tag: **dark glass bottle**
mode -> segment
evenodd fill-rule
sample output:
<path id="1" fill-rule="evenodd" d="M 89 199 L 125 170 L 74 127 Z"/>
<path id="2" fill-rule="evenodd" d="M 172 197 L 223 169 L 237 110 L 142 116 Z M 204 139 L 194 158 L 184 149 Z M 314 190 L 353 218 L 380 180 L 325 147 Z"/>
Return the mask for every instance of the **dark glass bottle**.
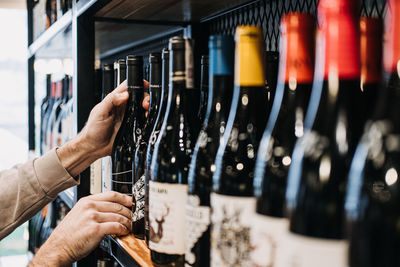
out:
<path id="1" fill-rule="evenodd" d="M 186 210 L 186 249 L 185 260 L 187 266 L 199 266 L 204 267 L 210 265 L 210 195 L 212 187 L 212 176 L 215 169 L 214 163 L 218 148 L 226 127 L 233 93 L 233 76 L 234 42 L 232 37 L 221 35 L 210 36 L 209 44 L 210 62 L 208 96 L 207 110 L 202 128 L 198 137 L 192 158 L 188 178 L 188 200 Z"/>
<path id="2" fill-rule="evenodd" d="M 269 105 L 268 107 L 271 111 L 276 89 L 278 77 L 279 61 L 279 52 L 275 51 L 265 51 L 264 58 L 265 56 L 265 89 L 267 90 L 268 94 Z"/>
<path id="3" fill-rule="evenodd" d="M 203 124 L 206 115 L 207 109 L 208 95 L 209 87 L 208 82 L 209 84 L 209 56 L 207 55 L 202 55 L 201 60 L 201 70 L 200 91 L 200 107 L 198 116 L 200 121 L 200 124 Z"/>
<path id="4" fill-rule="evenodd" d="M 268 266 L 273 265 L 277 254 L 281 248 L 282 235 L 287 231 L 288 221 L 283 215 L 287 176 L 291 161 L 292 152 L 297 138 L 303 136 L 304 116 L 311 92 L 314 67 L 315 33 L 316 24 L 314 16 L 304 13 L 289 13 L 284 16 L 281 22 L 281 57 L 279 78 L 274 101 L 269 119 L 260 144 L 257 156 L 254 181 L 254 194 L 257 198 L 256 210 L 251 229 L 253 247 L 255 248 L 252 252 L 252 261 L 259 266 Z"/>
<path id="5" fill-rule="evenodd" d="M 102 182 L 101 188 L 101 192 L 107 192 L 111 190 L 111 185 L 112 161 L 111 156 L 106 156 L 101 159 L 101 178 Z M 103 67 L 102 78 L 102 99 L 103 99 L 113 90 L 114 86 L 114 82 L 117 78 L 118 77 L 114 75 L 113 70 L 113 65 L 109 64 L 105 64 Z"/>
<path id="6" fill-rule="evenodd" d="M 289 171 L 286 198 L 287 211 L 290 221 L 290 229 L 284 241 L 287 248 L 282 259 L 287 263 L 294 261 L 301 267 L 326 266 L 346 266 L 348 244 L 345 239 L 344 230 L 344 200 L 348 171 L 352 157 L 364 126 L 363 97 L 360 85 L 360 62 L 359 5 L 358 1 L 336 0 L 321 0 L 318 9 L 319 29 L 313 87 L 305 119 L 305 135 L 297 141 L 292 157 L 292 161 Z"/>
<path id="7" fill-rule="evenodd" d="M 161 57 L 160 53 L 153 53 L 149 55 L 149 77 L 150 105 L 147 119 L 140 138 L 136 144 L 133 171 L 133 186 L 132 190 L 133 194 L 133 204 L 132 208 L 133 214 L 133 225 L 132 230 L 136 238 L 144 239 L 144 232 L 145 228 L 144 224 L 145 186 L 145 173 L 146 155 L 148 144 L 156 118 L 157 118 L 161 94 Z"/>
<path id="8" fill-rule="evenodd" d="M 51 80 L 51 75 L 47 75 L 46 78 L 46 89 L 48 92 L 48 100 L 45 100 L 42 105 L 41 110 L 41 130 L 40 149 L 40 153 L 43 154 L 48 151 L 47 140 L 47 129 L 49 120 L 48 119 L 51 113 L 53 105 L 55 101 L 56 89 L 55 82 L 54 84 Z"/>
<path id="9" fill-rule="evenodd" d="M 144 122 L 144 111 L 142 107 L 143 93 L 143 57 L 139 56 L 127 56 L 126 60 L 127 70 L 127 87 L 130 97 L 127 103 L 124 118 L 113 145 L 112 156 L 112 170 L 111 189 L 118 192 L 128 194 L 132 194 L 132 178 L 133 156 L 135 145 L 141 133 Z"/>
<path id="10" fill-rule="evenodd" d="M 158 265 L 179 266 L 184 266 L 185 242 L 185 222 L 187 191 L 187 176 L 196 136 L 192 126 L 197 118 L 193 115 L 192 102 L 195 106 L 196 99 L 191 99 L 195 94 L 193 84 L 193 67 L 192 44 L 191 40 L 179 37 L 174 37 L 169 40 L 170 60 L 170 84 L 167 110 L 158 141 L 158 145 L 154 150 L 151 168 L 152 175 L 149 184 L 149 212 L 150 230 L 149 234 L 151 254 L 151 258 L 154 264 Z"/>
<path id="11" fill-rule="evenodd" d="M 228 120 L 223 138 L 217 152 L 215 163 L 215 171 L 213 175 L 213 191 L 210 196 L 212 212 L 211 221 L 212 225 L 211 242 L 211 266 L 250 266 L 250 227 L 252 222 L 248 219 L 253 215 L 255 204 L 255 199 L 253 195 L 253 182 L 256 153 L 268 116 L 268 93 L 265 88 L 263 36 L 261 28 L 254 26 L 239 26 L 236 30 L 235 39 L 236 43 L 235 55 L 234 91 Z"/>
<path id="12" fill-rule="evenodd" d="M 169 76 L 169 49 L 163 49 L 162 54 L 162 75 L 161 96 L 159 110 L 148 144 L 148 147 L 146 153 L 145 176 L 145 205 L 144 209 L 145 231 L 145 236 L 147 245 L 149 245 L 149 196 L 149 180 L 151 180 L 151 161 L 153 153 L 164 119 L 166 113 L 166 109 L 168 100 Z"/>
<path id="13" fill-rule="evenodd" d="M 365 111 L 366 118 L 371 118 L 378 96 L 378 89 L 381 84 L 382 72 L 383 31 L 383 24 L 381 19 L 377 18 L 368 18 L 364 17 L 360 19 L 360 44 L 361 76 L 361 89 L 364 95 L 365 101 Z"/>
<path id="14" fill-rule="evenodd" d="M 400 231 L 399 227 L 400 209 L 400 187 L 399 183 L 400 161 L 400 49 L 400 2 L 395 0 L 388 0 L 387 22 L 385 26 L 385 32 L 386 40 L 383 51 L 384 57 L 384 79 L 383 86 L 379 89 L 377 105 L 372 117 L 366 125 L 363 137 L 358 146 L 351 165 L 345 203 L 346 216 L 350 238 L 349 267 L 394 267 L 400 265 L 400 256 L 398 252 L 400 245 Z"/>
<path id="15" fill-rule="evenodd" d="M 48 110 L 52 104 L 53 99 L 51 96 L 51 76 L 50 74 L 46 74 L 46 95 L 43 99 L 41 104 L 40 127 L 40 154 L 43 154 L 43 143 L 45 134 L 45 130 L 43 130 L 47 127 L 44 125 L 48 122 L 43 119 L 45 119 L 45 115 Z"/>

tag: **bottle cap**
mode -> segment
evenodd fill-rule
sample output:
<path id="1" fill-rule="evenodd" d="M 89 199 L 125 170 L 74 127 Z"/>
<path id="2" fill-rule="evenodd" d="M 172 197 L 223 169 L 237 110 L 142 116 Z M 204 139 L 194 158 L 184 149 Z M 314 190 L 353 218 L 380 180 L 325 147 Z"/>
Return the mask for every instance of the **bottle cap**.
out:
<path id="1" fill-rule="evenodd" d="M 213 75 L 233 75 L 234 59 L 234 41 L 232 36 L 224 35 L 212 35 L 209 39 L 210 62 L 209 77 L 211 79 Z"/>
<path id="2" fill-rule="evenodd" d="M 149 63 L 157 63 L 161 62 L 161 54 L 157 52 L 158 53 L 151 53 L 149 56 Z"/>
<path id="3" fill-rule="evenodd" d="M 281 32 L 281 47 L 282 55 L 280 65 L 285 66 L 285 70 L 280 70 L 280 79 L 294 88 L 297 83 L 311 83 L 313 79 L 314 71 L 315 45 L 315 39 L 316 19 L 312 14 L 294 12 L 286 14 L 282 19 L 280 28 Z"/>
<path id="4" fill-rule="evenodd" d="M 132 55 L 128 55 L 126 58 L 126 64 L 129 65 L 142 65 L 143 63 L 143 57 L 141 56 Z"/>

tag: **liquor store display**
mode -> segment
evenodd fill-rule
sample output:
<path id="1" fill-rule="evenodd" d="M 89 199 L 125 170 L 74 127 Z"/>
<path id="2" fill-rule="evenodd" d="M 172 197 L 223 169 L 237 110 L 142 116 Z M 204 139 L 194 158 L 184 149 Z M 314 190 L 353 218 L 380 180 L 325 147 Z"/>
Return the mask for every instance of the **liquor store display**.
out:
<path id="1" fill-rule="evenodd" d="M 387 0 L 385 24 L 382 17 L 360 17 L 360 8 L 368 5 L 366 1 L 332 0 L 319 0 L 314 11 L 293 8 L 295 12 L 284 12 L 279 20 L 279 52 L 267 50 L 265 25 L 256 26 L 249 23 L 235 27 L 234 34 L 202 34 L 186 29 L 172 37 L 169 31 L 161 43 L 147 50 L 142 47 L 122 49 L 99 59 L 94 75 L 94 104 L 104 98 L 125 80 L 129 94 L 123 121 L 115 139 L 111 155 L 98 160 L 90 165 L 90 194 L 113 190 L 132 196 L 132 233 L 123 237 L 107 236 L 91 256 L 99 266 L 121 265 L 126 266 L 305 266 L 351 267 L 368 266 L 398 266 L 400 262 L 397 251 L 400 244 L 398 225 L 399 211 L 399 159 L 400 21 L 400 1 Z M 72 78 L 68 76 L 57 78 L 47 75 L 47 95 L 41 106 L 40 153 L 60 145 L 74 136 L 72 94 Z M 30 224 L 30 248 L 33 252 L 49 235 L 59 219 L 67 212 L 65 203 L 59 198 L 33 218 Z M 149 98 L 149 110 L 143 109 L 143 101 Z M 239 7 L 245 12 L 250 5 Z"/>

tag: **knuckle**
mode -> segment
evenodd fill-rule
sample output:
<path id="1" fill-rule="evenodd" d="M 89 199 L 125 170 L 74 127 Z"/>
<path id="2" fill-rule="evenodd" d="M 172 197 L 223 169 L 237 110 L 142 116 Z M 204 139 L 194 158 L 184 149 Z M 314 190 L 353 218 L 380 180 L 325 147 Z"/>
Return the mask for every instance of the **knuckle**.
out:
<path id="1" fill-rule="evenodd" d="M 96 212 L 92 211 L 93 212 L 89 212 L 88 216 L 89 220 L 96 221 L 97 221 L 98 217 L 98 214 Z"/>

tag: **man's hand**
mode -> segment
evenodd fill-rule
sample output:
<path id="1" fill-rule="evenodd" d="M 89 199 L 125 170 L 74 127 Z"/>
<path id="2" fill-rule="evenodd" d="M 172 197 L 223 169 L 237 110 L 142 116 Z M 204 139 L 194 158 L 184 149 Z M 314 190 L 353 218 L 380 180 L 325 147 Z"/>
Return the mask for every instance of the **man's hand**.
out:
<path id="1" fill-rule="evenodd" d="M 57 154 L 63 166 L 72 176 L 76 176 L 85 169 L 93 162 L 97 159 L 111 154 L 112 148 L 114 141 L 123 119 L 126 105 L 129 95 L 126 89 L 126 80 L 113 91 L 103 99 L 104 100 L 95 106 L 90 113 L 87 123 L 78 136 L 57 150 Z M 142 106 L 148 110 L 148 105 L 143 100 Z M 144 81 L 144 88 L 149 86 L 148 82 Z"/>
<path id="2" fill-rule="evenodd" d="M 67 266 L 76 261 L 86 256 L 95 248 L 96 248 L 104 236 L 108 234 L 125 235 L 130 232 L 132 225 L 132 215 L 131 210 L 126 207 L 132 206 L 132 198 L 116 192 L 108 192 L 106 193 L 93 195 L 80 199 L 74 207 L 55 229 L 48 239 L 39 250 L 32 261 L 29 266 Z"/>

